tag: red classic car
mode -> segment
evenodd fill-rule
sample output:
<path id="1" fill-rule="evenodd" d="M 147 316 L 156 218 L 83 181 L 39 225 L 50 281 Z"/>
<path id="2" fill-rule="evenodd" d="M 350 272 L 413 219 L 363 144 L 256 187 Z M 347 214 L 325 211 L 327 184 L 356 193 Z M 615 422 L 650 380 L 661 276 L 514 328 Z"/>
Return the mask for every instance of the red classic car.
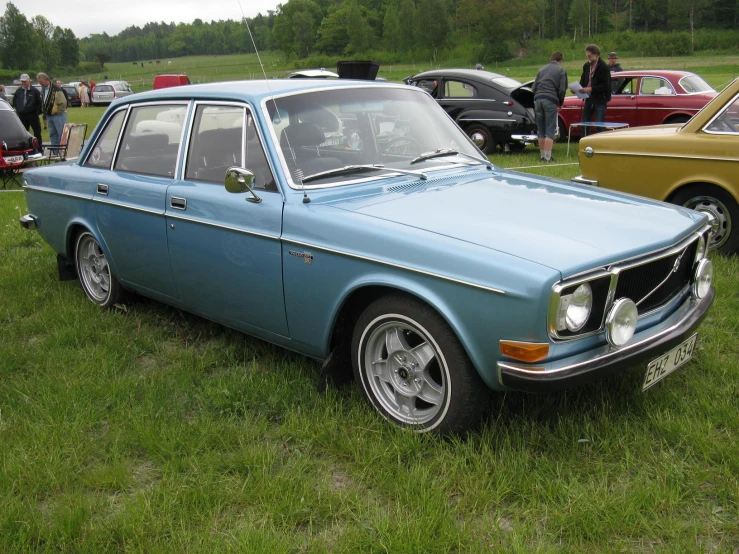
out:
<path id="1" fill-rule="evenodd" d="M 612 72 L 613 86 L 612 98 L 607 107 L 606 122 L 625 123 L 632 127 L 686 122 L 716 96 L 716 91 L 698 75 L 683 71 L 644 71 Z M 568 96 L 560 110 L 559 125 L 560 135 L 566 137 L 570 130 L 570 125 L 581 121 L 583 101 L 575 96 Z M 572 136 L 581 136 L 581 129 L 576 127 L 572 129 Z"/>
<path id="2" fill-rule="evenodd" d="M 20 184 L 17 178 L 17 173 L 27 162 L 41 157 L 36 138 L 26 130 L 12 107 L 4 100 L 0 100 L 0 188 L 4 188 L 8 184 L 12 182 Z"/>

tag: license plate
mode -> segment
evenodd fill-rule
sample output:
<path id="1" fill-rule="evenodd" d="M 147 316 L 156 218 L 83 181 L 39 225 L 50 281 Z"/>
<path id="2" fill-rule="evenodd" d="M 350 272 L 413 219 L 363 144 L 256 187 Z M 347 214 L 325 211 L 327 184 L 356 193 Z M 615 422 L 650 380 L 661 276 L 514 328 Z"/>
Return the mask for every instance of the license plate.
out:
<path id="1" fill-rule="evenodd" d="M 18 155 L 14 156 L 9 156 L 3 157 L 3 161 L 4 160 L 6 164 L 15 164 L 23 162 L 24 158 L 22 155 Z"/>
<path id="2" fill-rule="evenodd" d="M 677 369 L 691 359 L 697 340 L 697 333 L 667 353 L 649 363 L 648 365 L 642 391 L 646 390 Z"/>

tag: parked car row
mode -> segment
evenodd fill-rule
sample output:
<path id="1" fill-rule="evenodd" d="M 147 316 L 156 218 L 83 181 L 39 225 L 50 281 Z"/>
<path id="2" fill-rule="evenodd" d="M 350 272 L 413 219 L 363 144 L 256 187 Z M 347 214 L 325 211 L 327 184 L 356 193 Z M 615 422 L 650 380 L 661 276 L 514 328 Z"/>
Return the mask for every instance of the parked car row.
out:
<path id="1" fill-rule="evenodd" d="M 224 83 L 146 92 L 118 100 L 106 111 L 77 162 L 33 169 L 23 176 L 28 213 L 19 219 L 23 228 L 36 229 L 58 254 L 60 275 L 77 274 L 88 299 L 104 308 L 115 306 L 132 290 L 322 361 L 334 376 L 351 375 L 369 402 L 385 419 L 418 432 L 461 433 L 481 420 L 491 390 L 551 391 L 643 363 L 639 386 L 648 389 L 690 359 L 699 340 L 697 329 L 713 300 L 712 265 L 706 254 L 712 220 L 704 213 L 630 195 L 496 168 L 425 90 L 415 87 L 366 81 L 294 79 Z M 484 74 L 477 90 L 490 83 L 490 105 L 509 101 L 495 90 L 517 90 L 512 84 Z M 445 75 L 436 82 L 445 91 Z"/>

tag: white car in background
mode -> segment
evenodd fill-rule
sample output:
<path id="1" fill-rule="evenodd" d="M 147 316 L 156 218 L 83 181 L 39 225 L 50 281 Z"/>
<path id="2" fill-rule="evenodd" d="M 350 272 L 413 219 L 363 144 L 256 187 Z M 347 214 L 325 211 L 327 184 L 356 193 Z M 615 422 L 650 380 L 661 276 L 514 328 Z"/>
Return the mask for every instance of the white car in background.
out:
<path id="1" fill-rule="evenodd" d="M 129 84 L 125 81 L 105 81 L 105 82 L 97 84 L 92 92 L 91 100 L 92 104 L 109 104 L 115 99 L 133 94 L 133 92 Z"/>

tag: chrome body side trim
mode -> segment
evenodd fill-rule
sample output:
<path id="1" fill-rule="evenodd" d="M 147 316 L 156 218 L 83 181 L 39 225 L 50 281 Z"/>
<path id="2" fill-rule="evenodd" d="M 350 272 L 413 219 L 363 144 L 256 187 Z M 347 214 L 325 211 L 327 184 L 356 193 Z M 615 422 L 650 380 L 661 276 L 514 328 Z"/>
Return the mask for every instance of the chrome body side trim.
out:
<path id="1" fill-rule="evenodd" d="M 360 255 L 300 241 L 289 239 L 282 237 L 283 242 L 332 253 L 383 265 L 409 271 L 439 279 L 492 292 L 503 295 L 507 293 L 502 290 L 471 282 L 407 266 L 402 265 L 387 261 Z"/>
<path id="2" fill-rule="evenodd" d="M 155 210 L 127 204 L 112 200 L 109 199 L 102 196 L 96 196 L 91 199 L 96 202 L 127 209 L 134 211 L 142 212 L 151 214 L 156 215 L 163 215 L 165 214 L 164 210 Z"/>
<path id="3" fill-rule="evenodd" d="M 24 188 L 35 191 L 58 195 L 84 199 L 87 200 L 91 200 L 93 196 L 92 194 L 85 194 L 67 191 L 65 190 L 58 190 L 32 185 L 24 184 Z"/>
<path id="4" fill-rule="evenodd" d="M 584 178 L 581 174 L 578 176 L 574 177 L 570 181 L 576 184 L 592 186 L 598 187 L 600 183 L 596 180 Z"/>
<path id="5" fill-rule="evenodd" d="M 168 212 L 166 215 L 167 218 L 205 225 L 211 227 L 223 229 L 232 231 L 248 235 L 261 237 L 273 240 L 280 240 L 281 237 L 273 235 L 265 234 L 225 225 L 214 223 L 213 222 L 196 218 L 190 217 L 176 213 Z"/>
<path id="6" fill-rule="evenodd" d="M 678 154 L 656 154 L 640 152 L 628 152 L 606 151 L 599 150 L 594 154 L 601 155 L 631 156 L 657 158 L 678 159 L 687 159 L 704 160 L 736 163 L 736 158 L 725 158 L 705 156 L 694 156 Z M 736 134 L 725 133 L 728 135 L 735 136 Z M 725 134 L 723 133 L 710 133 L 713 134 Z"/>

